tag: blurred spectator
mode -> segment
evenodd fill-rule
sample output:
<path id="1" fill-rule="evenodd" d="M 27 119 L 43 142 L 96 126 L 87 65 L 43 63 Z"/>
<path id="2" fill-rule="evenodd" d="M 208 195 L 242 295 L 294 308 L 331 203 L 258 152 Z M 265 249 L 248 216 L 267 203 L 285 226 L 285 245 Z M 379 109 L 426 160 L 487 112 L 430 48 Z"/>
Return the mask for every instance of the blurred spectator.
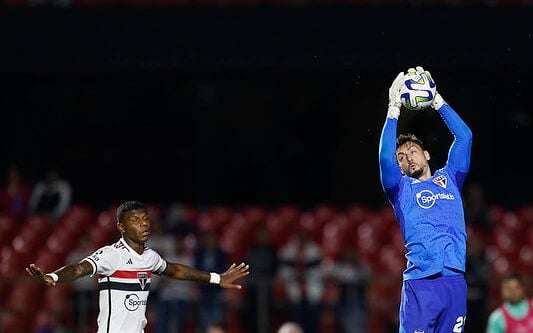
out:
<path id="1" fill-rule="evenodd" d="M 302 328 L 298 323 L 289 321 L 290 322 L 284 322 L 277 331 L 277 333 L 304 333 L 303 329 Z"/>
<path id="2" fill-rule="evenodd" d="M 169 232 L 180 233 L 184 235 L 194 234 L 195 238 L 198 234 L 198 230 L 196 226 L 192 220 L 192 218 L 188 212 L 190 213 L 191 209 L 187 210 L 186 206 L 179 203 L 173 203 L 168 206 L 165 212 L 163 220 L 163 229 Z"/>
<path id="3" fill-rule="evenodd" d="M 213 284 L 203 284 L 198 286 L 199 292 L 197 305 L 198 313 L 198 323 L 200 332 L 205 332 L 207 328 L 210 324 L 222 322 L 224 321 L 227 309 L 227 298 L 226 291 Z M 195 268 L 210 272 L 215 272 L 224 271 L 228 264 L 227 254 L 220 246 L 217 228 L 210 227 L 203 230 L 200 235 L 200 243 L 194 254 Z"/>
<path id="4" fill-rule="evenodd" d="M 468 319 L 465 325 L 465 331 L 470 332 L 484 332 L 487 319 L 488 312 L 489 293 L 490 289 L 489 284 L 491 279 L 492 265 L 491 261 L 485 249 L 486 247 L 484 233 L 477 231 L 472 231 L 469 235 L 467 246 L 466 268 L 465 277 L 468 286 L 467 293 L 467 299 Z"/>
<path id="5" fill-rule="evenodd" d="M 486 232 L 488 232 L 492 230 L 491 220 L 489 214 L 489 207 L 486 201 L 484 190 L 480 183 L 470 183 L 465 187 L 464 194 L 465 221 L 468 225 Z"/>
<path id="6" fill-rule="evenodd" d="M 33 214 L 41 213 L 46 214 L 51 221 L 57 221 L 71 205 L 72 193 L 71 184 L 60 175 L 58 169 L 51 167 L 46 170 L 44 178 L 38 181 L 35 185 L 33 189 L 29 203 L 29 212 Z"/>
<path id="7" fill-rule="evenodd" d="M 192 314 L 192 308 L 196 290 L 193 282 L 189 281 L 183 281 L 176 283 L 170 279 L 161 278 L 160 281 L 157 302 L 157 312 L 156 333 L 161 333 L 182 332 L 185 322 Z M 174 236 L 174 248 L 172 253 L 165 253 L 166 259 L 170 261 L 193 267 L 194 263 L 194 258 L 191 252 L 186 245 L 186 235 L 179 233 Z"/>
<path id="8" fill-rule="evenodd" d="M 255 231 L 255 238 L 247 252 L 245 261 L 250 265 L 251 269 L 252 279 L 247 279 L 246 308 L 245 320 L 247 329 L 251 332 L 269 332 L 268 326 L 271 300 L 270 289 L 272 282 L 278 268 L 278 264 L 277 249 L 271 240 L 269 231 L 265 225 L 258 225 Z"/>
<path id="9" fill-rule="evenodd" d="M 352 244 L 347 244 L 342 250 L 340 258 L 330 267 L 325 269 L 324 276 L 329 279 L 333 279 L 340 284 L 340 293 L 337 311 L 343 333 L 356 333 L 360 332 L 362 328 L 366 327 L 367 308 L 366 299 L 366 287 L 372 273 L 365 266 L 360 263 L 355 249 Z"/>
<path id="10" fill-rule="evenodd" d="M 97 298 L 98 296 L 98 285 L 96 280 L 88 277 L 83 277 L 72 282 L 72 296 L 71 300 L 74 318 L 74 324 L 77 333 L 86 333 L 97 313 L 96 304 L 98 304 Z M 68 262 L 78 262 L 93 253 L 94 251 L 91 239 L 88 234 L 82 234 L 76 243 L 76 247 L 70 252 L 65 261 Z"/>
<path id="11" fill-rule="evenodd" d="M 486 333 L 528 333 L 533 332 L 533 299 L 526 296 L 526 287 L 524 277 L 515 273 L 509 273 L 503 277 L 501 287 L 501 293 L 503 300 L 503 304 L 492 312 L 489 317 Z"/>
<path id="12" fill-rule="evenodd" d="M 0 190 L 0 211 L 6 213 L 15 218 L 17 222 L 22 223 L 24 222 L 27 215 L 28 204 L 31 196 L 32 189 L 30 184 L 24 178 L 19 168 L 15 165 L 12 165 L 7 169 L 5 182 Z"/>
<path id="13" fill-rule="evenodd" d="M 292 312 L 292 317 L 296 322 L 300 324 L 306 333 L 314 333 L 318 330 L 324 290 L 321 263 L 323 256 L 321 249 L 317 243 L 301 228 L 287 243 L 279 249 L 279 258 L 280 262 L 277 276 L 285 283 Z"/>
<path id="14" fill-rule="evenodd" d="M 207 326 L 206 333 L 225 333 L 226 331 L 225 324 L 223 323 L 212 323 Z"/>

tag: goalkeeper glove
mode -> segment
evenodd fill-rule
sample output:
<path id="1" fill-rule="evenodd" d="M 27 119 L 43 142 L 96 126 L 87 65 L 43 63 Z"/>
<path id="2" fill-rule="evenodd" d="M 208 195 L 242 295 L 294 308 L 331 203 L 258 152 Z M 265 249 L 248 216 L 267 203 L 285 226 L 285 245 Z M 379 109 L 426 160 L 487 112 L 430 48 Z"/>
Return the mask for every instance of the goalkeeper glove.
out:
<path id="1" fill-rule="evenodd" d="M 395 79 L 389 89 L 389 100 L 387 116 L 389 118 L 398 119 L 400 112 L 401 105 L 400 90 L 404 81 L 404 73 L 400 72 Z"/>
<path id="2" fill-rule="evenodd" d="M 436 91 L 435 96 L 431 105 L 432 109 L 438 110 L 446 103 L 438 91 Z M 424 70 L 424 68 L 420 66 L 416 66 L 415 70 L 412 68 L 408 69 L 408 73 L 414 73 L 419 74 L 423 73 L 427 76 L 429 80 L 434 82 L 434 81 L 429 71 Z"/>

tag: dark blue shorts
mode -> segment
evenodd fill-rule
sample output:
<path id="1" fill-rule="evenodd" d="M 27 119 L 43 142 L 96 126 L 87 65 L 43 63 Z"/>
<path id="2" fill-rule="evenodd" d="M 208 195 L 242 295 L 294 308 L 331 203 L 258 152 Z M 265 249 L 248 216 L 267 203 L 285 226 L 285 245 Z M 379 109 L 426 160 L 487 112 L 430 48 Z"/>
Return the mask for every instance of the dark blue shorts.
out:
<path id="1" fill-rule="evenodd" d="M 453 276 L 442 276 L 423 279 L 409 280 L 403 282 L 399 315 L 400 325 L 399 333 L 460 333 L 464 331 L 467 310 L 466 306 L 467 300 L 467 285 L 463 275 L 455 275 Z"/>

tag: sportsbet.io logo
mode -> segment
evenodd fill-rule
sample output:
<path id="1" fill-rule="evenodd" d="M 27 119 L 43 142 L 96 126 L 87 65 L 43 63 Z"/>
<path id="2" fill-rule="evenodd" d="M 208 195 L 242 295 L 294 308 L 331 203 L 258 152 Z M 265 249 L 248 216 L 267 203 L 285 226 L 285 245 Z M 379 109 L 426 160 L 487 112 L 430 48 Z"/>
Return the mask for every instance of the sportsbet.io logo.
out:
<path id="1" fill-rule="evenodd" d="M 130 311 L 135 311 L 142 305 L 146 306 L 147 302 L 147 300 L 140 300 L 137 294 L 129 294 L 125 296 L 124 304 L 125 308 Z"/>
<path id="2" fill-rule="evenodd" d="M 428 209 L 432 207 L 435 204 L 436 200 L 442 199 L 447 200 L 455 200 L 455 198 L 453 194 L 441 193 L 434 194 L 430 191 L 428 190 L 424 190 L 416 194 L 416 199 L 417 203 L 421 208 Z"/>

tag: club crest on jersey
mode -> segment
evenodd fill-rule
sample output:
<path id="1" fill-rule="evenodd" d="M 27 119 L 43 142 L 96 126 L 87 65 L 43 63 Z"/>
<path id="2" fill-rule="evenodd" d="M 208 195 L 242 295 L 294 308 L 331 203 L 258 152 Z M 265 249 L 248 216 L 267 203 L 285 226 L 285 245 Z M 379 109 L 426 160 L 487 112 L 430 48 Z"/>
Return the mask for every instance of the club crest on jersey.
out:
<path id="1" fill-rule="evenodd" d="M 433 179 L 433 182 L 438 185 L 444 188 L 446 188 L 447 184 L 447 179 L 445 175 L 441 175 Z M 415 333 L 417 333 L 416 331 Z"/>
<path id="2" fill-rule="evenodd" d="M 148 274 L 145 272 L 137 272 L 137 277 L 138 279 L 142 290 L 144 290 L 145 287 L 147 283 L 148 278 Z"/>

